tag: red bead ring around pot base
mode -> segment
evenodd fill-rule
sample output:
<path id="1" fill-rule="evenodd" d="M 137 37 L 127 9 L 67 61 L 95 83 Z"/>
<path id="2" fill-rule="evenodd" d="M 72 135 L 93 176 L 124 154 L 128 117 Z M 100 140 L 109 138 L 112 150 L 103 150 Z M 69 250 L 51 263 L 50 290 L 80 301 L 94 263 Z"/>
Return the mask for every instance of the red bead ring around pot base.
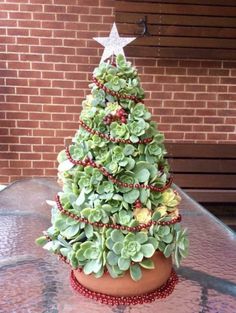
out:
<path id="1" fill-rule="evenodd" d="M 86 297 L 108 305 L 135 305 L 139 304 L 150 303 L 158 299 L 162 299 L 167 297 L 173 292 L 175 287 L 179 280 L 177 275 L 173 269 L 172 270 L 171 275 L 165 284 L 159 288 L 151 292 L 142 295 L 134 296 L 124 296 L 120 297 L 116 296 L 112 296 L 89 290 L 81 284 L 77 280 L 73 272 L 73 270 L 71 271 L 70 280 L 71 285 L 75 291 Z"/>

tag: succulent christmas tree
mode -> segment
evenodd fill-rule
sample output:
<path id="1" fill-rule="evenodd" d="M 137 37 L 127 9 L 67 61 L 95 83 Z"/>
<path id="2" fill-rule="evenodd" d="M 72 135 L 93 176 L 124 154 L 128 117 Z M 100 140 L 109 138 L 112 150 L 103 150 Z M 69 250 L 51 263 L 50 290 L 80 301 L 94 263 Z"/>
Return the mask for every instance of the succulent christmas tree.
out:
<path id="1" fill-rule="evenodd" d="M 73 268 L 81 268 L 85 274 L 93 274 L 97 277 L 102 276 L 106 270 L 113 278 L 120 277 L 128 270 L 133 280 L 139 280 L 142 275 L 142 268 L 151 270 L 154 266 L 151 258 L 156 251 L 162 251 L 166 258 L 172 255 L 178 267 L 181 260 L 187 253 L 188 242 L 185 232 L 180 226 L 179 204 L 181 199 L 177 192 L 171 188 L 172 179 L 169 173 L 168 163 L 165 159 L 166 151 L 163 144 L 164 136 L 157 129 L 156 123 L 151 120 L 151 114 L 143 103 L 144 95 L 136 69 L 121 55 L 117 55 L 115 63 L 101 63 L 93 72 L 93 82 L 90 86 L 91 94 L 84 100 L 79 122 L 80 127 L 68 148 L 60 152 L 58 156 L 59 168 L 59 178 L 62 183 L 62 191 L 58 193 L 56 202 L 52 202 L 52 226 L 36 241 L 49 251 L 62 256 L 70 263 Z"/>

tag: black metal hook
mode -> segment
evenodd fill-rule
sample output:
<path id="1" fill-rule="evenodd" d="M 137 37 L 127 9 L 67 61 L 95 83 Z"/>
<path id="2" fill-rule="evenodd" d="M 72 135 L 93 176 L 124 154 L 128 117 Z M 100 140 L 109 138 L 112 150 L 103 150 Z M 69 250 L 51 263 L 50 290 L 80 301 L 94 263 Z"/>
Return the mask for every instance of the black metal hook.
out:
<path id="1" fill-rule="evenodd" d="M 137 23 L 139 26 L 143 28 L 142 32 L 138 35 L 145 36 L 149 36 L 150 34 L 148 30 L 147 20 L 147 16 L 144 16 L 146 17 L 140 19 Z"/>

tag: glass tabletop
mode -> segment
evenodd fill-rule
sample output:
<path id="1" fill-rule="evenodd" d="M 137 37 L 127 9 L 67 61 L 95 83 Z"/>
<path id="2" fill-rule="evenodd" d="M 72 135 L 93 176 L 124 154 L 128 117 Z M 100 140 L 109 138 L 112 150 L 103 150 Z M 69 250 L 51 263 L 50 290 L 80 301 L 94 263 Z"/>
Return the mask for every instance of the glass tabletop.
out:
<path id="1" fill-rule="evenodd" d="M 158 300 L 150 304 L 131 306 L 107 306 L 86 298 L 74 292 L 71 287 L 69 281 L 70 267 L 34 244 L 34 240 L 50 225 L 50 208 L 44 201 L 48 199 L 54 200 L 56 193 L 60 190 L 54 179 L 42 178 L 19 180 L 0 192 L 0 285 L 0 313 L 74 313 L 103 312 L 126 313 L 130 312 L 135 313 L 159 312 L 166 313 L 223 313 L 236 312 L 236 245 L 235 234 L 227 227 L 177 187 L 182 199 L 181 212 L 183 219 L 183 225 L 188 228 L 190 243 L 190 252 L 188 257 L 177 271 L 180 281 L 172 295 L 164 300 Z"/>

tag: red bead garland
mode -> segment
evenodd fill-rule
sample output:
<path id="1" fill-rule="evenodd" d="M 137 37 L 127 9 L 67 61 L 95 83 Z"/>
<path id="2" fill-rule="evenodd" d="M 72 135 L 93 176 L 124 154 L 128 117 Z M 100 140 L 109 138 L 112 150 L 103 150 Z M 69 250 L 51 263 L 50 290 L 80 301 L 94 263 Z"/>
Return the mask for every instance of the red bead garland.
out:
<path id="1" fill-rule="evenodd" d="M 99 131 L 95 130 L 91 128 L 85 123 L 81 120 L 79 120 L 78 124 L 91 134 L 94 135 L 96 134 L 97 135 L 102 138 L 112 142 L 128 144 L 133 144 L 133 142 L 129 139 L 123 139 L 111 137 L 110 136 Z M 145 144 L 149 143 L 154 139 L 152 138 L 144 138 L 146 139 L 141 139 L 136 143 L 139 144 Z"/>
<path id="2" fill-rule="evenodd" d="M 79 283 L 74 274 L 72 269 L 70 279 L 72 288 L 77 292 L 86 297 L 97 301 L 101 303 L 114 306 L 115 305 L 134 305 L 146 303 L 150 303 L 158 299 L 162 299 L 167 297 L 173 292 L 175 287 L 179 280 L 177 275 L 173 269 L 170 276 L 166 283 L 159 288 L 151 292 L 142 295 L 132 296 L 113 296 L 93 291 L 90 290 Z"/>
<path id="3" fill-rule="evenodd" d="M 99 88 L 103 90 L 107 93 L 113 96 L 118 98 L 119 99 L 125 99 L 132 100 L 136 103 L 140 102 L 143 103 L 143 100 L 133 95 L 123 94 L 116 92 L 112 90 L 107 87 L 102 83 L 95 77 L 93 77 L 93 81 Z"/>
<path id="4" fill-rule="evenodd" d="M 137 184 L 130 184 L 121 182 L 108 172 L 101 164 L 97 164 L 92 160 L 88 158 L 84 160 L 74 160 L 70 154 L 68 147 L 66 147 L 66 153 L 68 160 L 72 163 L 76 165 L 87 166 L 91 166 L 99 169 L 99 171 L 111 181 L 119 186 L 139 189 L 143 188 L 146 189 L 150 189 L 151 191 L 162 192 L 169 188 L 171 186 L 173 179 L 171 175 L 165 186 L 161 187 L 157 187 L 153 185 Z"/>
<path id="5" fill-rule="evenodd" d="M 92 226 L 102 228 L 102 227 L 114 229 L 126 230 L 130 232 L 138 232 L 142 230 L 143 229 L 148 229 L 153 225 L 158 225 L 163 226 L 170 225 L 181 222 L 181 216 L 180 214 L 176 217 L 172 219 L 169 221 L 151 221 L 145 224 L 141 224 L 137 226 L 128 226 L 117 224 L 106 223 L 98 222 L 89 222 L 88 219 L 81 217 L 77 216 L 76 214 L 72 213 L 67 210 L 63 208 L 62 204 L 61 204 L 59 196 L 57 194 L 56 199 L 56 203 L 58 208 L 61 213 L 79 222 L 92 225 Z"/>

